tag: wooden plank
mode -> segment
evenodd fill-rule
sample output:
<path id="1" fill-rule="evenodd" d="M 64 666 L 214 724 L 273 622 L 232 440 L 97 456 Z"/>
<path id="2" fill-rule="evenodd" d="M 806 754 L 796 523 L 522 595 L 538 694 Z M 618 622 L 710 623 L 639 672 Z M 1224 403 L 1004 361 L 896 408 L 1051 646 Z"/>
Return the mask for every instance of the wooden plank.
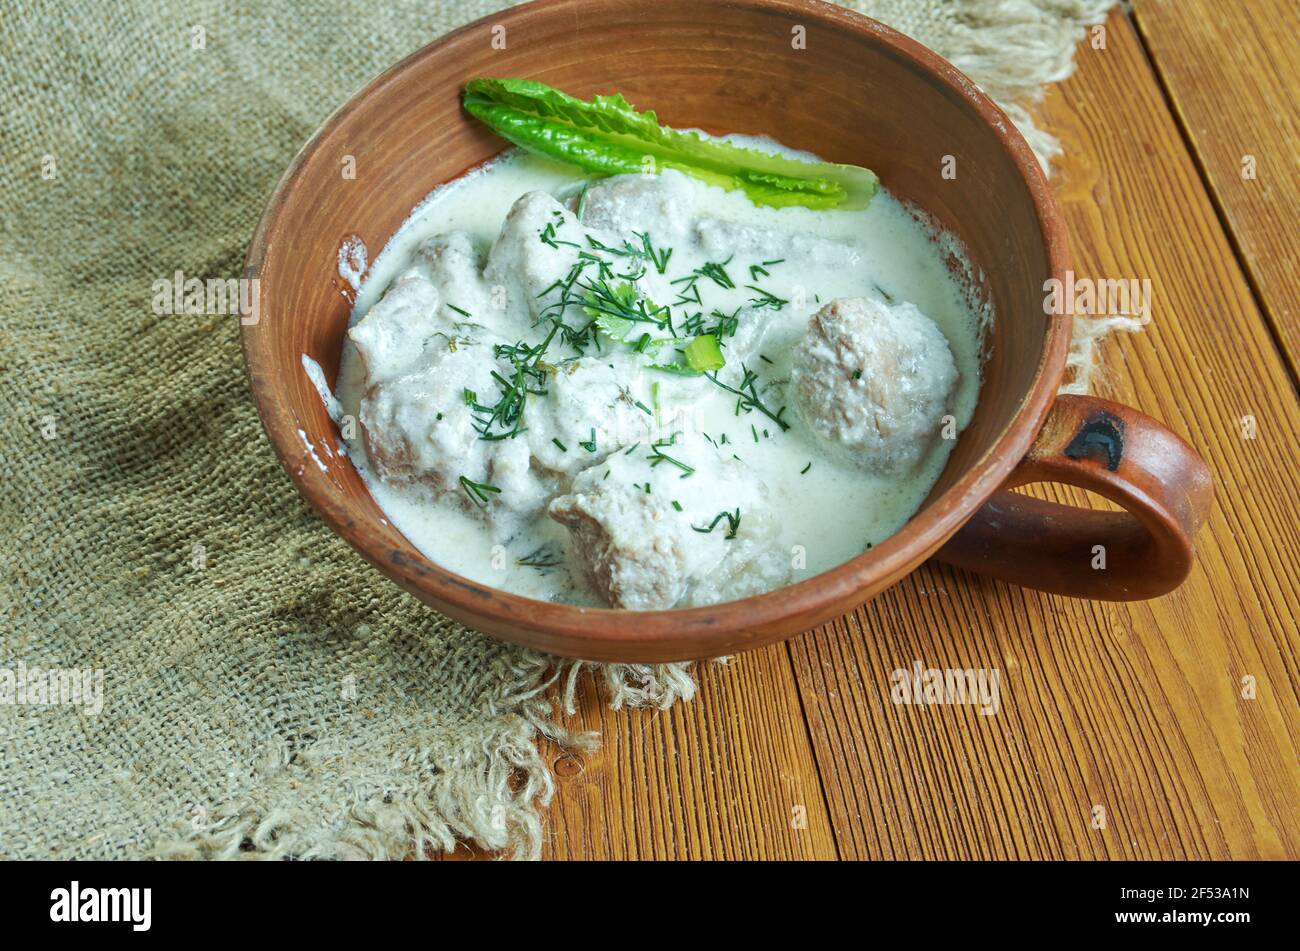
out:
<path id="1" fill-rule="evenodd" d="M 562 720 L 573 731 L 593 730 L 601 733 L 602 745 L 594 751 L 574 752 L 542 739 L 538 749 L 549 759 L 557 788 L 550 808 L 543 811 L 544 834 L 543 859 L 615 860 L 656 859 L 835 859 L 837 851 L 788 652 L 784 645 L 775 645 L 723 663 L 702 663 L 694 672 L 700 688 L 697 697 L 666 710 L 644 709 L 612 711 L 589 669 L 582 673 L 577 714 Z M 454 852 L 430 854 L 436 860 L 479 860 L 499 857 L 463 842 Z M 562 690 L 551 693 L 558 711 Z"/>
<path id="2" fill-rule="evenodd" d="M 1036 594 L 929 564 L 863 610 L 790 643 L 840 850 L 843 857 L 1020 858 L 1300 858 L 1295 803 L 1300 800 L 1296 591 L 1300 591 L 1300 521 L 1295 516 L 1300 411 L 1290 379 L 1130 21 L 1117 11 L 1108 18 L 1105 50 L 1080 46 L 1077 75 L 1049 92 L 1039 119 L 1062 137 L 1066 153 L 1055 175 L 1081 276 L 1150 278 L 1154 287 L 1154 321 L 1144 333 L 1104 345 L 1108 371 L 1099 391 L 1159 417 L 1201 450 L 1217 476 L 1219 501 L 1199 540 L 1198 562 L 1189 581 L 1171 597 L 1135 604 L 1092 603 Z M 982 717 L 970 707 L 908 707 L 889 703 L 889 675 L 916 660 L 928 667 L 996 667 L 1003 675 L 1000 713 Z M 1034 486 L 1035 495 L 1082 501 L 1080 492 Z M 1243 415 L 1257 417 L 1257 438 L 1243 438 Z M 1255 699 L 1242 698 L 1245 677 L 1255 678 Z"/>
<path id="3" fill-rule="evenodd" d="M 590 859 L 793 859 L 836 858 L 836 848 L 789 657 L 783 644 L 736 657 L 726 665 L 709 663 L 698 665 L 699 695 L 668 710 L 610 711 L 590 676 L 585 674 L 579 713 L 566 726 L 601 731 L 603 747 L 592 753 L 569 755 L 549 743 L 542 746 L 553 757 L 558 792 L 546 818 L 545 858 Z"/>
<path id="4" fill-rule="evenodd" d="M 1256 0 L 1228 3 L 1215 0 L 1136 0 L 1134 10 L 1138 29 L 1222 216 L 1227 223 L 1264 310 L 1286 352 L 1294 378 L 1300 365 L 1300 225 L 1300 111 L 1300 56 L 1296 47 L 1300 29 L 1300 5 L 1293 0 Z"/>

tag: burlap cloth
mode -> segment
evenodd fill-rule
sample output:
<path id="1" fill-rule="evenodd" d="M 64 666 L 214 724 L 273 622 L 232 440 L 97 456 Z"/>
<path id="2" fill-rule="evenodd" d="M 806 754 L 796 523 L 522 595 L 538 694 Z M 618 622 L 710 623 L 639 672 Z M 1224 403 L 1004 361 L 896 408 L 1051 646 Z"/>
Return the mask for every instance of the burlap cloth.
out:
<path id="1" fill-rule="evenodd" d="M 235 318 L 154 315 L 152 283 L 179 270 L 204 279 L 239 277 L 245 249 L 271 187 L 319 122 L 382 68 L 446 31 L 504 5 L 491 2 L 111 3 L 71 0 L 9 7 L 0 19 L 0 188 L 4 239 L 0 259 L 0 546 L 4 561 L 0 669 L 83 668 L 103 671 L 103 710 L 92 716 L 83 705 L 0 704 L 0 855 L 16 857 L 387 857 L 453 848 L 458 836 L 524 856 L 537 854 L 551 778 L 534 745 L 540 730 L 570 742 L 545 696 L 553 679 L 578 672 L 469 631 L 430 612 L 365 564 L 304 505 L 269 449 L 247 391 Z M 1006 103 L 1068 73 L 1072 41 L 1109 5 L 1105 0 L 881 0 L 856 3 L 947 55 Z M 612 703 L 667 703 L 694 690 L 684 667 L 600 670 Z M 1051 155 L 1051 138 L 1028 129 L 1039 154 Z"/>

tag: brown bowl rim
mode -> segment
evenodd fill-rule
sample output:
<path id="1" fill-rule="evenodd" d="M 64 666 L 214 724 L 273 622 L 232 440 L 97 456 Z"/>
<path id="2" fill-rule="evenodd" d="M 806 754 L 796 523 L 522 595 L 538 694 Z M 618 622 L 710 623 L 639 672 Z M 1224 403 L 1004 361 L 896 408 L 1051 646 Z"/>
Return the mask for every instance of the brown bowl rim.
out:
<path id="1" fill-rule="evenodd" d="M 509 628 L 523 628 L 539 636 L 505 638 L 580 657 L 583 645 L 592 645 L 591 655 L 609 656 L 620 646 L 654 643 L 661 655 L 707 656 L 709 640 L 729 649 L 757 646 L 803 630 L 745 636 L 745 629 L 771 631 L 787 619 L 827 615 L 827 609 L 853 600 L 856 592 L 883 590 L 917 567 L 940 547 L 1001 485 L 1031 445 L 1053 403 L 1064 369 L 1072 326 L 1068 315 L 1046 316 L 1047 339 L 1030 388 L 1008 428 L 953 486 L 931 501 L 901 529 L 872 550 L 827 571 L 772 591 L 739 600 L 698 607 L 652 611 L 577 606 L 528 598 L 467 579 L 422 556 L 415 560 L 375 539 L 310 467 L 297 467 L 297 422 L 289 408 L 272 401 L 266 381 L 276 370 L 256 325 L 241 326 L 242 344 L 250 386 L 263 426 L 282 465 L 304 498 L 361 555 L 412 593 L 453 607 L 448 613 L 491 618 Z M 724 6 L 777 11 L 811 17 L 871 38 L 891 54 L 909 60 L 967 103 L 992 131 L 1026 183 L 1040 227 L 1051 275 L 1062 279 L 1071 260 L 1064 222 L 1039 161 L 1006 114 L 965 75 L 933 51 L 879 21 L 821 0 L 723 0 Z M 329 116 L 296 155 L 277 184 L 256 229 L 246 257 L 245 276 L 258 277 L 283 210 L 309 156 L 337 125 L 365 104 L 366 100 L 428 57 L 437 56 L 488 20 L 484 17 L 440 37 L 386 69 Z M 598 0 L 537 0 L 489 15 L 492 23 L 510 27 L 523 19 L 602 2 Z"/>

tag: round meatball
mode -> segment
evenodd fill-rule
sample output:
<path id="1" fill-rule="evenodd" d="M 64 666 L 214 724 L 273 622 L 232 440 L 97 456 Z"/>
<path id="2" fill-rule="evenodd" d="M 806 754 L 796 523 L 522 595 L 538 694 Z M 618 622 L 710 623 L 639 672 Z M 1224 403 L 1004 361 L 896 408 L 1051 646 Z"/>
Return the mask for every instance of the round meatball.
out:
<path id="1" fill-rule="evenodd" d="M 832 301 L 812 316 L 807 332 L 795 351 L 791 380 L 795 409 L 816 435 L 867 470 L 884 475 L 901 475 L 917 465 L 934 442 L 959 376 L 948 343 L 939 327 L 910 303 L 889 304 L 866 298 L 845 298 Z"/>

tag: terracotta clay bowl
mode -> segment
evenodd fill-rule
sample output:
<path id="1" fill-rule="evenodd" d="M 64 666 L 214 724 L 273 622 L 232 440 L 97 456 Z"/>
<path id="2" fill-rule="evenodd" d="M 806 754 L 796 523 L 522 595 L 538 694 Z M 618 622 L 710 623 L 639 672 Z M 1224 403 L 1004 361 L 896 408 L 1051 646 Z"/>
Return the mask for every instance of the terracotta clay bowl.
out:
<path id="1" fill-rule="evenodd" d="M 1035 157 L 1001 111 L 956 69 L 922 46 L 871 19 L 812 0 L 656 0 L 547 0 L 497 14 L 452 33 L 387 70 L 329 119 L 286 171 L 258 228 L 247 259 L 247 276 L 260 279 L 260 320 L 242 331 L 252 390 L 272 444 L 299 489 L 327 522 L 386 575 L 428 604 L 476 629 L 548 652 L 599 660 L 663 661 L 721 655 L 789 637 L 857 607 L 931 557 L 1023 585 L 1091 599 L 1141 599 L 1169 592 L 1190 570 L 1193 536 L 1209 507 L 1213 491 L 1206 466 L 1182 440 L 1141 413 L 1095 398 L 1057 397 L 1071 332 L 1071 317 L 1044 313 L 1044 281 L 1064 278 L 1070 262 L 1064 225 Z M 627 612 L 539 602 L 471 582 L 430 562 L 388 524 L 348 460 L 308 449 L 337 443 L 338 435 L 301 364 L 304 353 L 321 364 L 333 386 L 352 301 L 337 269 L 340 246 L 355 235 L 377 254 L 415 205 L 437 186 L 503 150 L 505 143 L 460 111 L 459 91 L 476 76 L 532 77 L 582 97 L 618 91 L 668 124 L 725 132 L 769 133 L 791 146 L 872 168 L 894 194 L 914 203 L 958 235 L 985 276 L 980 290 L 995 308 L 979 408 L 925 504 L 903 529 L 873 550 L 832 570 L 768 594 L 714 606 L 659 612 Z M 1059 506 L 1005 490 L 1041 479 L 1071 483 L 1108 497 L 1124 510 L 1104 512 Z M 356 180 L 340 176 L 345 155 L 355 158 Z M 945 155 L 956 157 L 956 178 L 941 175 Z M 1095 569 L 1097 546 L 1104 546 L 1106 568 Z"/>

